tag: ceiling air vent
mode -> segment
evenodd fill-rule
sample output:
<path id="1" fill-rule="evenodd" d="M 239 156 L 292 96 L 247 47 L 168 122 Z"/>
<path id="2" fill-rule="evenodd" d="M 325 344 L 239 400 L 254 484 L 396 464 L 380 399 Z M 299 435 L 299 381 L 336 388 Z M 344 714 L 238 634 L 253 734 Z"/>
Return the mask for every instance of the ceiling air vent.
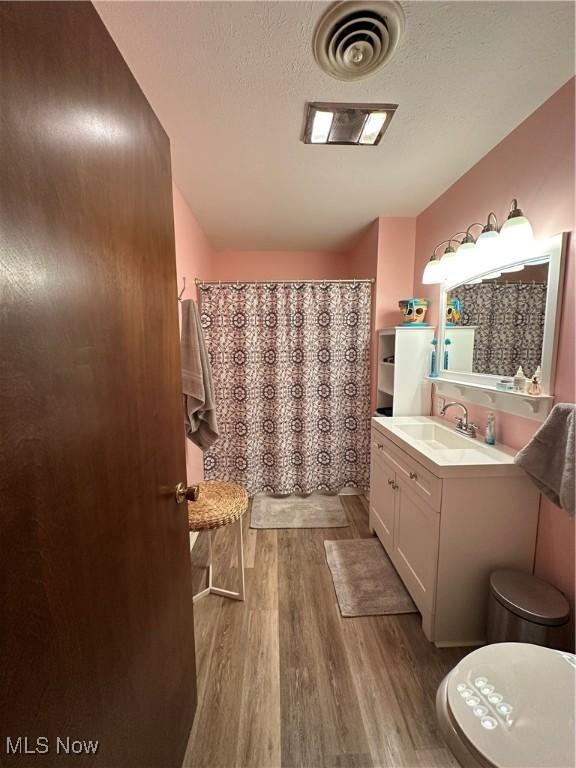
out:
<path id="1" fill-rule="evenodd" d="M 313 45 L 316 61 L 325 72 L 335 78 L 348 81 L 365 78 L 375 72 L 393 55 L 404 30 L 404 15 L 400 4 L 391 0 L 376 2 L 346 1 L 338 3 L 327 11 L 320 21 L 315 32 Z"/>

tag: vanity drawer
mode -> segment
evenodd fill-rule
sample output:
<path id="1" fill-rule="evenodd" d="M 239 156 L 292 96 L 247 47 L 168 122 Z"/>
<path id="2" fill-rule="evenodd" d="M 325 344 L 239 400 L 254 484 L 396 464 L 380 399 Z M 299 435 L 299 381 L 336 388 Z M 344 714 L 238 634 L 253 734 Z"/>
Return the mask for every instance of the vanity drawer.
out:
<path id="1" fill-rule="evenodd" d="M 393 466 L 399 478 L 407 483 L 413 492 L 417 494 L 437 511 L 440 511 L 442 491 L 442 480 L 434 475 L 422 465 L 399 448 L 381 433 L 373 427 L 372 432 L 372 449 L 382 456 L 387 462 Z"/>

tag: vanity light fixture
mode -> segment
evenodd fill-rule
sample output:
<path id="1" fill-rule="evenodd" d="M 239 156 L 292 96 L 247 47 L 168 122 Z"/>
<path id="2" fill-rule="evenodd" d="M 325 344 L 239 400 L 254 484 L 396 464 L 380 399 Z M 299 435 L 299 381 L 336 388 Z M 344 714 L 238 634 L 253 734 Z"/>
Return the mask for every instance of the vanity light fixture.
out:
<path id="1" fill-rule="evenodd" d="M 470 232 L 470 229 L 475 226 L 484 226 L 481 224 L 471 224 L 467 229 L 461 242 L 456 252 L 459 257 L 462 257 L 470 254 L 475 249 L 476 241 Z"/>
<path id="2" fill-rule="evenodd" d="M 448 245 L 441 259 L 441 263 L 443 270 L 443 278 L 446 279 L 453 271 L 458 261 L 458 252 L 460 248 L 466 240 L 467 232 L 459 232 L 447 241 Z M 464 239 L 460 242 L 454 238 L 464 234 Z M 456 249 L 452 246 L 452 242 L 458 243 L 458 249 Z"/>
<path id="3" fill-rule="evenodd" d="M 533 238 L 533 231 L 529 220 L 525 217 L 523 212 L 518 206 L 517 200 L 513 199 L 511 203 L 510 210 L 507 220 L 502 226 L 500 232 L 503 242 L 516 248 L 532 244 Z"/>
<path id="4" fill-rule="evenodd" d="M 494 246 L 499 239 L 498 223 L 497 218 L 494 212 L 490 212 L 487 217 L 487 221 L 477 239 L 476 244 L 479 253 L 491 252 Z M 491 222 L 492 217 L 495 223 Z"/>
<path id="5" fill-rule="evenodd" d="M 453 270 L 464 275 L 466 274 L 468 268 L 472 265 L 471 258 L 476 247 L 476 241 L 469 231 L 476 226 L 482 227 L 484 225 L 477 223 L 470 225 L 467 229 L 456 252 L 456 259 L 454 263 Z"/>
<path id="6" fill-rule="evenodd" d="M 379 144 L 393 117 L 398 105 L 388 104 L 352 104 L 316 102 L 307 104 L 305 123 L 302 140 L 307 144 L 319 144 L 365 146 L 374 146 Z"/>
<path id="7" fill-rule="evenodd" d="M 451 244 L 453 239 L 440 242 L 434 249 L 432 255 L 424 270 L 422 281 L 423 284 L 439 284 L 443 282 L 446 276 L 446 264 L 449 263 L 451 258 L 455 257 L 455 251 Z M 441 258 L 437 258 L 436 253 L 439 247 L 447 243 L 448 244 Z"/>
<path id="8" fill-rule="evenodd" d="M 520 271 L 515 265 L 505 269 L 507 263 L 513 263 L 519 249 L 528 247 L 532 244 L 533 234 L 531 225 L 514 199 L 511 203 L 508 219 L 500 229 L 494 212 L 489 212 L 485 226 L 479 223 L 471 224 L 465 231 L 457 233 L 448 240 L 442 242 L 434 249 L 432 257 L 424 269 L 423 284 L 437 284 L 460 277 L 464 278 L 471 268 L 478 266 L 470 260 L 475 255 L 480 257 L 487 269 L 495 269 L 490 277 L 498 276 L 505 271 Z M 441 259 L 436 259 L 436 251 L 443 243 L 449 243 Z M 470 232 L 475 225 L 483 228 L 476 240 Z M 460 235 L 464 235 L 455 251 L 452 245 Z"/>
<path id="9" fill-rule="evenodd" d="M 440 261 L 436 256 L 435 251 L 425 267 L 422 279 L 422 284 L 439 284 L 443 282 L 443 270 Z"/>

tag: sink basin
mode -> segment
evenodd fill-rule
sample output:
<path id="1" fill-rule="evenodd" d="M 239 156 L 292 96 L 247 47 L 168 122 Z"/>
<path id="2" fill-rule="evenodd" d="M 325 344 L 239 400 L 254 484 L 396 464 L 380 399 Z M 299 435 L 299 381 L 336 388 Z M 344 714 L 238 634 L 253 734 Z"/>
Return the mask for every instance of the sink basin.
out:
<path id="1" fill-rule="evenodd" d="M 431 449 L 442 450 L 448 449 L 463 450 L 474 448 L 473 438 L 461 435 L 442 426 L 434 423 L 426 423 L 422 424 L 408 424 L 397 427 L 398 433 L 403 433 L 408 437 L 414 440 L 425 442 Z"/>
<path id="2" fill-rule="evenodd" d="M 492 446 L 486 445 L 481 437 L 472 438 L 457 432 L 451 423 L 437 417 L 409 416 L 388 418 L 378 417 L 373 419 L 374 427 L 395 444 L 439 477 L 476 476 L 480 477 L 495 476 L 520 476 L 524 473 L 514 462 L 515 450 L 502 445 Z"/>

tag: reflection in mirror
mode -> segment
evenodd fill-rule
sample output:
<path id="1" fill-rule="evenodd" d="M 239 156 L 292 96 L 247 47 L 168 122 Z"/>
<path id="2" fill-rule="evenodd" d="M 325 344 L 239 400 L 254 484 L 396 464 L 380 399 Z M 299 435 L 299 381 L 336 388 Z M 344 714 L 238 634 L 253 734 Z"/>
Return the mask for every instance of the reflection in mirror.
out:
<path id="1" fill-rule="evenodd" d="M 541 365 L 549 266 L 549 261 L 547 257 L 537 262 L 515 266 L 515 271 L 506 271 L 485 276 L 452 288 L 446 295 L 443 369 L 455 372 L 467 372 L 512 377 L 521 365 L 527 378 L 533 376 L 537 368 Z"/>

